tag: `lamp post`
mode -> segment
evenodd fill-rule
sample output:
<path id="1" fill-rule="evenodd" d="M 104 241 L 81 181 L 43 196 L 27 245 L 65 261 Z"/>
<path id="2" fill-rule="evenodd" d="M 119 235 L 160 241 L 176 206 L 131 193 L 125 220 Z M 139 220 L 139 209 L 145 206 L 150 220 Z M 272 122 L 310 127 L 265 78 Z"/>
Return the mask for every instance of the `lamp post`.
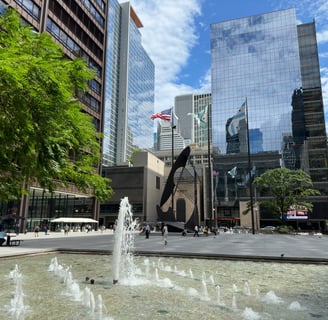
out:
<path id="1" fill-rule="evenodd" d="M 191 160 L 190 163 L 192 165 L 194 174 L 194 222 L 194 228 L 197 224 L 198 226 L 198 201 L 197 196 L 198 198 L 197 185 L 197 174 L 196 169 L 193 162 Z"/>
<path id="2" fill-rule="evenodd" d="M 250 152 L 251 154 L 250 147 L 249 127 L 248 111 L 247 100 L 247 98 L 246 97 L 245 103 L 246 107 L 245 108 L 246 118 L 247 142 L 248 164 L 249 184 L 250 201 L 251 211 L 251 216 L 252 230 L 252 234 L 255 234 L 254 213 L 254 204 L 253 193 L 252 176 L 251 163 L 251 159 Z"/>
<path id="3" fill-rule="evenodd" d="M 215 177 L 214 194 L 214 209 L 213 209 L 215 221 L 215 230 L 217 233 L 218 227 L 218 199 L 217 195 L 218 177 L 218 172 L 214 170 L 212 171 L 215 173 Z"/>

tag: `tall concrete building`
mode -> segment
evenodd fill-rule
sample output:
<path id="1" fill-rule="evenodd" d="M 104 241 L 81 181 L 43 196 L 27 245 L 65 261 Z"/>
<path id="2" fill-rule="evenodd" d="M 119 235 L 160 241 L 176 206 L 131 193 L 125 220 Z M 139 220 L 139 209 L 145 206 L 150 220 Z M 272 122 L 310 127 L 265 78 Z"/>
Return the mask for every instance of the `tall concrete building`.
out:
<path id="1" fill-rule="evenodd" d="M 36 32 L 48 32 L 52 37 L 63 49 L 66 56 L 71 59 L 78 57 L 83 57 L 96 74 L 96 78 L 89 82 L 87 92 L 79 97 L 85 112 L 92 116 L 94 125 L 97 131 L 102 132 L 103 104 L 103 98 L 105 79 L 105 57 L 107 9 L 107 0 L 86 0 L 82 1 L 70 0 L 0 0 L 0 7 L 1 13 L 6 6 L 10 6 L 20 14 L 23 21 L 31 25 Z M 29 196 L 24 196 L 20 203 L 10 203 L 3 206 L 4 212 L 10 212 L 11 208 L 20 207 L 20 213 L 26 217 L 24 225 L 30 230 L 35 225 L 42 225 L 49 222 L 51 218 L 62 216 L 77 216 L 97 218 L 99 214 L 97 205 L 95 200 L 91 195 L 78 191 L 73 184 L 66 188 L 57 188 L 56 192 L 50 193 L 37 187 L 31 187 Z"/>
<path id="2" fill-rule="evenodd" d="M 128 162 L 133 149 L 150 149 L 153 145 L 153 133 L 151 116 L 154 110 L 154 65 L 142 45 L 141 36 L 139 29 L 143 26 L 135 11 L 129 2 L 120 4 L 115 0 L 110 0 L 109 4 L 107 34 L 106 69 L 106 82 L 104 110 L 103 166 L 112 166 Z"/>
<path id="3" fill-rule="evenodd" d="M 190 141 L 190 143 L 195 145 L 200 148 L 204 147 L 207 148 L 208 142 L 208 129 L 207 125 L 208 121 L 208 116 L 210 119 L 209 123 L 211 124 L 211 119 L 210 115 L 211 95 L 212 94 L 209 93 L 205 94 L 188 94 L 175 97 L 175 112 L 179 120 L 180 131 L 182 136 Z M 210 126 L 211 131 L 211 125 Z"/>
<path id="4" fill-rule="evenodd" d="M 314 22 L 298 25 L 294 8 L 211 24 L 211 51 L 213 148 L 218 148 L 221 154 L 214 161 L 214 167 L 219 174 L 216 180 L 216 204 L 221 221 L 226 224 L 238 223 L 239 209 L 239 202 L 249 200 L 248 176 L 248 150 L 250 150 L 252 172 L 256 175 L 262 174 L 265 170 L 281 166 L 293 169 L 303 169 L 311 175 L 315 188 L 321 191 L 321 196 L 313 197 L 314 209 L 310 216 L 297 222 L 308 228 L 323 228 L 327 219 L 328 171 L 327 143 L 315 26 Z M 270 214 L 261 211 L 261 222 L 266 223 L 274 222 Z M 248 147 L 246 119 L 248 113 L 249 147 Z M 234 175 L 228 174 L 232 168 L 237 168 Z"/>
<path id="5" fill-rule="evenodd" d="M 186 147 L 187 143 L 186 144 L 186 139 L 181 135 L 179 127 L 179 124 L 172 128 L 172 123 L 164 120 L 162 120 L 157 123 L 157 135 L 156 133 L 157 141 L 156 140 L 157 147 L 157 151 L 172 151 L 172 148 L 177 151 L 182 150 Z"/>
<path id="6" fill-rule="evenodd" d="M 141 35 L 139 31 L 142 24 L 129 2 L 121 4 L 113 0 L 0 0 L 0 15 L 6 6 L 14 8 L 26 23 L 30 24 L 36 32 L 48 32 L 63 49 L 66 56 L 71 59 L 82 56 L 96 73 L 96 77 L 88 83 L 88 89 L 86 93 L 79 97 L 85 112 L 92 116 L 94 125 L 99 132 L 104 133 L 103 146 L 103 165 L 111 166 L 128 161 L 131 151 L 135 148 L 143 149 L 152 147 L 153 142 L 152 135 L 153 131 L 150 117 L 153 112 L 154 90 L 154 66 L 141 43 Z M 83 193 L 76 189 L 73 184 L 66 188 L 58 188 L 55 192 L 51 193 L 36 187 L 31 187 L 30 196 L 24 196 L 22 213 L 26 218 L 26 225 L 31 230 L 35 224 L 41 225 L 56 217 L 89 217 L 99 220 L 99 205 L 91 195 Z M 14 207 L 18 207 L 19 203 L 0 204 L 0 215 L 8 213 Z"/>
<path id="7" fill-rule="evenodd" d="M 160 121 L 157 126 L 156 141 L 156 155 L 167 164 L 171 163 L 172 153 L 172 133 L 173 135 L 174 157 L 177 155 L 188 145 L 192 147 L 192 151 L 190 157 L 194 164 L 201 165 L 208 162 L 208 136 L 212 136 L 207 134 L 211 131 L 211 117 L 210 113 L 211 107 L 211 96 L 210 92 L 205 94 L 187 94 L 175 97 L 174 113 L 176 128 L 172 131 L 171 123 L 164 121 Z M 210 128 L 206 125 L 210 122 Z M 210 120 L 208 123 L 208 117 Z"/>

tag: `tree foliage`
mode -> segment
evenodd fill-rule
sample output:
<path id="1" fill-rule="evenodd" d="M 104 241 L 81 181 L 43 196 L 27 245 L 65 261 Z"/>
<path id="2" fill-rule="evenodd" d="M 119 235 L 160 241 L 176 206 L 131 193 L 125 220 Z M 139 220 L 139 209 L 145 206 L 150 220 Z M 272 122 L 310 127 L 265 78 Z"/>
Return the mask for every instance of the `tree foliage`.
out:
<path id="1" fill-rule="evenodd" d="M 142 150 L 138 148 L 134 149 L 133 149 L 130 156 L 129 161 L 133 166 L 134 163 L 134 159 L 136 154 L 143 151 L 144 150 Z"/>
<path id="2" fill-rule="evenodd" d="M 254 180 L 254 184 L 258 190 L 263 192 L 268 195 L 268 199 L 261 201 L 260 204 L 268 208 L 277 215 L 284 217 L 291 206 L 307 207 L 310 211 L 313 207 L 312 203 L 308 201 L 310 196 L 320 195 L 318 190 L 313 189 L 313 184 L 310 176 L 302 170 L 292 170 L 285 168 L 276 168 L 265 172 Z"/>
<path id="3" fill-rule="evenodd" d="M 93 125 L 91 117 L 82 111 L 82 107 L 76 97 L 87 89 L 87 81 L 94 77 L 93 71 L 89 69 L 84 60 L 80 59 L 71 60 L 65 58 L 62 48 L 53 41 L 48 33 L 39 34 L 21 22 L 18 14 L 9 8 L 0 18 L 0 144 L 1 148 L 0 157 L 0 199 L 4 200 L 17 199 L 24 193 L 28 193 L 28 186 L 35 182 L 43 188 L 53 191 L 57 185 L 66 186 L 68 181 L 74 183 L 79 190 L 86 191 L 91 189 L 96 197 L 101 200 L 107 199 L 111 195 L 112 190 L 109 184 L 110 180 L 100 176 L 97 171 L 101 158 L 101 153 L 99 141 L 100 137 Z"/>

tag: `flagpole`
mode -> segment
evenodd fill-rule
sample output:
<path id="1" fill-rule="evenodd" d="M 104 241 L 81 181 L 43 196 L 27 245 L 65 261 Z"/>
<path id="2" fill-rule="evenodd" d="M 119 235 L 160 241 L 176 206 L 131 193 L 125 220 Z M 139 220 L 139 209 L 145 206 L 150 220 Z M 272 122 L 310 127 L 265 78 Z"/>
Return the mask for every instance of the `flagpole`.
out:
<path id="1" fill-rule="evenodd" d="M 210 140 L 210 120 L 211 104 L 208 105 L 207 114 L 207 124 L 208 144 L 208 178 L 209 202 L 208 208 L 209 218 L 209 230 L 212 231 L 212 213 L 213 209 L 212 198 L 212 180 L 211 159 Z"/>
<path id="2" fill-rule="evenodd" d="M 255 234 L 254 215 L 253 195 L 252 177 L 251 168 L 251 163 L 250 146 L 249 129 L 248 110 L 247 98 L 246 96 L 245 105 L 246 118 L 247 142 L 248 160 L 248 164 L 249 184 L 250 199 L 251 213 L 252 233 L 253 234 Z"/>
<path id="3" fill-rule="evenodd" d="M 172 159 L 171 166 L 173 170 L 174 162 L 174 130 L 176 127 L 173 122 L 173 116 L 172 117 L 171 129 L 172 131 Z M 172 213 L 174 216 L 174 188 L 172 188 L 172 193 L 171 197 L 172 203 Z M 173 115 L 173 113 L 171 114 Z"/>

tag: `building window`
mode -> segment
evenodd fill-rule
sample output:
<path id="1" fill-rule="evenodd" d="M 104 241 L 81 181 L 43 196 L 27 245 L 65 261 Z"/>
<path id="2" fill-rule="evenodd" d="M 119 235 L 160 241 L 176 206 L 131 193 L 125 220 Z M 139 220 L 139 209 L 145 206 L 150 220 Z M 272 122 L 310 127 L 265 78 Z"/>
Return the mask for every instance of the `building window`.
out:
<path id="1" fill-rule="evenodd" d="M 17 0 L 18 4 L 20 5 L 34 17 L 34 18 L 39 19 L 40 15 L 40 9 L 33 1 L 29 0 Z"/>
<path id="2" fill-rule="evenodd" d="M 160 177 L 156 176 L 156 189 L 158 189 L 159 191 L 160 187 Z"/>

